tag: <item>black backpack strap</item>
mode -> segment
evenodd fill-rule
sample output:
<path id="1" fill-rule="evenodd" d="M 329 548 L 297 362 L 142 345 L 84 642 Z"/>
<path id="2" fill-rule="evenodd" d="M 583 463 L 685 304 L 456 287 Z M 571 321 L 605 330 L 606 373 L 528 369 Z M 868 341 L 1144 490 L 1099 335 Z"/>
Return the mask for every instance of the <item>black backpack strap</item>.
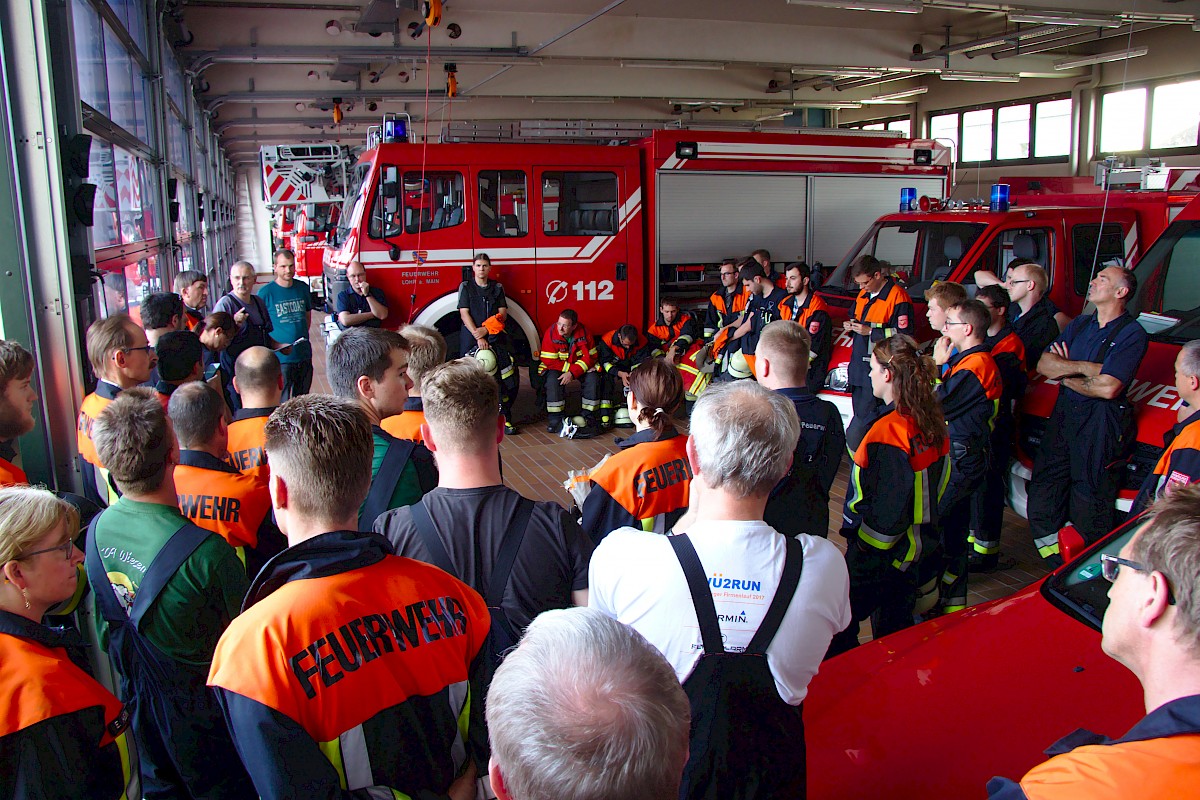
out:
<path id="1" fill-rule="evenodd" d="M 365 532 L 372 531 L 374 523 L 379 516 L 389 509 L 392 496 L 416 446 L 416 442 L 389 437 L 388 446 L 378 472 L 373 477 L 369 492 L 359 515 L 359 528 Z"/>
<path id="2" fill-rule="evenodd" d="M 804 560 L 802 543 L 797 539 L 784 536 L 786 545 L 785 561 L 779 584 L 764 619 L 744 652 L 753 655 L 763 655 L 773 640 L 790 605 L 801 578 Z"/>
<path id="3" fill-rule="evenodd" d="M 134 601 L 127 620 L 134 628 L 138 627 L 142 618 L 166 585 L 184 563 L 212 533 L 187 522 L 173 534 L 159 551 L 147 569 L 137 589 Z M 89 527 L 86 545 L 87 570 L 92 580 L 100 582 L 101 591 L 96 591 L 97 602 L 104 618 L 110 623 L 127 621 L 125 615 L 112 589 L 103 592 L 103 584 L 108 583 L 107 572 L 100 557 L 96 540 L 96 528 L 101 516 L 96 516 Z"/>
<path id="4" fill-rule="evenodd" d="M 455 574 L 453 563 L 450 556 L 437 532 L 435 525 L 423 500 L 409 506 L 414 525 L 419 536 L 430 556 L 434 565 L 451 574 Z"/>
<path id="5" fill-rule="evenodd" d="M 514 514 L 505 533 L 489 580 L 486 601 L 490 608 L 499 608 L 509 581 L 515 560 L 526 533 L 535 502 L 521 496 Z"/>
<path id="6" fill-rule="evenodd" d="M 667 537 L 678 559 L 688 584 L 701 633 L 705 654 L 721 654 L 725 652 L 715 608 L 710 588 L 696 550 L 686 534 L 673 535 L 669 532 Z"/>

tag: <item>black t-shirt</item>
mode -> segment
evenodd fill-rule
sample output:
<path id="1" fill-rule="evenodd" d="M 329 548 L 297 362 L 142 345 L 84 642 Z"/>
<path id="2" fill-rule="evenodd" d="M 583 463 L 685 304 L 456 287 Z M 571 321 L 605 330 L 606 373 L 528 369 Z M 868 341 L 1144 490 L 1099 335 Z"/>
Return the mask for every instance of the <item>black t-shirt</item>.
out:
<path id="1" fill-rule="evenodd" d="M 460 286 L 457 305 L 459 309 L 467 308 L 477 326 L 483 325 L 484 321 L 497 313 L 499 309 L 507 307 L 506 299 L 503 287 L 498 281 L 488 280 L 486 287 L 480 287 L 472 280 L 463 282 Z"/>
<path id="2" fill-rule="evenodd" d="M 586 589 L 592 544 L 565 509 L 553 502 L 536 502 L 529 525 L 516 558 L 502 604 L 512 624 L 523 630 L 540 612 L 572 606 L 571 591 Z M 520 494 L 502 485 L 470 489 L 435 488 L 423 499 L 456 570 L 456 576 L 485 597 L 500 543 L 520 499 Z M 417 532 L 408 506 L 381 514 L 374 527 L 392 543 L 396 554 L 432 564 L 432 558 Z"/>
<path id="3" fill-rule="evenodd" d="M 355 314 L 371 312 L 371 308 L 366 298 L 358 293 L 352 287 L 340 292 L 337 298 L 335 318 L 343 311 Z M 369 287 L 368 294 L 386 309 L 388 305 L 384 293 L 377 287 Z M 382 326 L 382 321 L 374 317 L 359 323 L 355 327 L 373 327 L 377 328 Z M 339 327 L 345 328 L 338 322 Z"/>

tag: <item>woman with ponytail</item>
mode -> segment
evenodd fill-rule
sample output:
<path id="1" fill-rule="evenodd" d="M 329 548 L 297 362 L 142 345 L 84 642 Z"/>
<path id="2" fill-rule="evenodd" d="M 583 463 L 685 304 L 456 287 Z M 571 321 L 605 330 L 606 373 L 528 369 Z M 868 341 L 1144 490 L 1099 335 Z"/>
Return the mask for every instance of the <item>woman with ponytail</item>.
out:
<path id="1" fill-rule="evenodd" d="M 620 450 L 607 459 L 590 477 L 592 485 L 583 506 L 582 527 L 596 545 L 611 531 L 628 526 L 665 533 L 687 509 L 692 474 L 685 450 L 686 438 L 677 429 L 672 417 L 683 399 L 682 380 L 676 367 L 661 359 L 651 359 L 639 365 L 630 372 L 627 405 L 637 432 L 619 444 Z"/>
<path id="2" fill-rule="evenodd" d="M 936 601 L 937 559 L 925 558 L 938 542 L 935 509 L 949 477 L 949 444 L 946 425 L 933 389 L 937 371 L 930 358 L 920 355 L 913 339 L 899 334 L 875 344 L 870 357 L 870 376 L 873 394 L 885 404 L 855 450 L 845 505 L 842 535 L 848 538 L 846 556 L 850 579 L 851 623 L 830 645 L 831 656 L 857 646 L 859 623 L 870 617 L 875 638 L 911 626 L 919 595 Z M 922 561 L 935 565 L 934 569 L 921 570 Z"/>

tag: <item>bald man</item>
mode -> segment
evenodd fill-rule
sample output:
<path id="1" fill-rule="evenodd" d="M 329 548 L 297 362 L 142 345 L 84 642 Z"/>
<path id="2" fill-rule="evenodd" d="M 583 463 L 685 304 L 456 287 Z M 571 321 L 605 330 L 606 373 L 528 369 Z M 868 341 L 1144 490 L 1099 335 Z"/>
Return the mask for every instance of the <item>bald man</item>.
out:
<path id="1" fill-rule="evenodd" d="M 265 450 L 265 426 L 268 418 L 281 401 L 283 386 L 282 366 L 272 351 L 264 347 L 253 347 L 242 353 L 236 361 L 234 384 L 245 405 L 234 414 L 233 422 L 228 426 L 228 462 L 242 473 L 269 475 Z"/>

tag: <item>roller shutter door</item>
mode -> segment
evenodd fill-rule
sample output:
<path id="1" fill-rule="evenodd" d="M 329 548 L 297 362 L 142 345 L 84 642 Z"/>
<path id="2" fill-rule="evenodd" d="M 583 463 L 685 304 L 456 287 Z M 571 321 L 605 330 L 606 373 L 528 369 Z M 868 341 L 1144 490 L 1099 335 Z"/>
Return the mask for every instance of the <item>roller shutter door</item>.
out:
<path id="1" fill-rule="evenodd" d="M 906 176 L 844 177 L 840 176 L 813 176 L 812 181 L 811 208 L 812 232 L 809 255 L 812 262 L 820 262 L 826 266 L 838 264 L 853 245 L 879 216 L 898 211 L 902 188 L 915 188 L 918 196 L 926 195 L 939 198 L 944 196 L 944 179 Z"/>

